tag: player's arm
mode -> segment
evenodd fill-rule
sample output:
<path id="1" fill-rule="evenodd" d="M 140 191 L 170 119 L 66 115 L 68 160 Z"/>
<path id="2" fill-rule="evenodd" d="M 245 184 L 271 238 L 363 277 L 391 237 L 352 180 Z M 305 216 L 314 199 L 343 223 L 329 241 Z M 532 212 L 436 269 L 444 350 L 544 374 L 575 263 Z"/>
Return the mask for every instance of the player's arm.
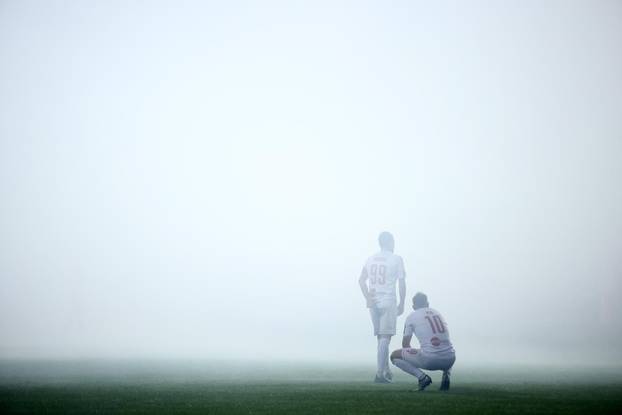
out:
<path id="1" fill-rule="evenodd" d="M 411 344 L 412 334 L 408 334 L 410 335 L 405 335 L 403 336 L 402 345 L 403 348 L 411 348 Z"/>
<path id="2" fill-rule="evenodd" d="M 412 318 L 412 313 L 406 320 L 404 327 L 403 337 L 402 342 L 402 347 L 405 348 L 411 348 L 411 340 L 414 332 L 414 328 Z"/>
<path id="3" fill-rule="evenodd" d="M 406 293 L 406 286 L 405 279 L 401 278 L 403 279 L 399 279 L 399 294 L 400 300 L 398 306 L 398 316 L 403 314 L 404 310 L 404 305 Z"/>
<path id="4" fill-rule="evenodd" d="M 366 267 L 363 267 L 361 274 L 359 278 L 359 285 L 367 304 L 367 307 L 371 307 L 372 305 L 373 300 L 371 295 L 369 291 L 367 283 L 368 275 Z"/>
<path id="5" fill-rule="evenodd" d="M 398 306 L 398 313 L 397 311 L 398 316 L 403 314 L 404 310 L 404 305 L 406 293 L 405 272 L 403 260 L 400 256 L 399 258 L 398 278 L 399 284 L 399 298 L 400 298 Z"/>

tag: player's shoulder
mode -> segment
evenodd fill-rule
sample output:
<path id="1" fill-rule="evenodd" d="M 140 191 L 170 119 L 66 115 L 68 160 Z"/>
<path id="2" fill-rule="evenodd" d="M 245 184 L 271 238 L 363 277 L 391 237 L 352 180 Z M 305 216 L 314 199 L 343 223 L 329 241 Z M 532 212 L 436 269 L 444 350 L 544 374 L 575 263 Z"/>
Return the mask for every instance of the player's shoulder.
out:
<path id="1" fill-rule="evenodd" d="M 391 256 L 387 261 L 394 267 L 399 270 L 403 270 L 405 266 L 404 267 L 404 262 L 401 256 L 395 254 L 391 254 Z"/>
<path id="2" fill-rule="evenodd" d="M 368 257 L 367 262 L 382 262 L 387 261 L 388 258 L 385 251 L 379 251 Z"/>
<path id="3" fill-rule="evenodd" d="M 382 255 L 382 256 L 386 261 L 391 262 L 403 262 L 403 260 L 401 256 L 389 251 L 382 251 L 376 255 Z"/>
<path id="4" fill-rule="evenodd" d="M 397 263 L 403 263 L 403 259 L 402 256 L 399 255 L 392 252 L 387 252 L 387 260 L 390 261 Z"/>
<path id="5" fill-rule="evenodd" d="M 429 311 L 434 314 L 441 317 L 442 318 L 443 318 L 442 314 L 436 309 L 430 308 L 428 308 Z"/>
<path id="6" fill-rule="evenodd" d="M 418 308 L 411 313 L 413 319 L 422 319 L 427 315 L 429 314 L 431 309 L 429 308 Z"/>

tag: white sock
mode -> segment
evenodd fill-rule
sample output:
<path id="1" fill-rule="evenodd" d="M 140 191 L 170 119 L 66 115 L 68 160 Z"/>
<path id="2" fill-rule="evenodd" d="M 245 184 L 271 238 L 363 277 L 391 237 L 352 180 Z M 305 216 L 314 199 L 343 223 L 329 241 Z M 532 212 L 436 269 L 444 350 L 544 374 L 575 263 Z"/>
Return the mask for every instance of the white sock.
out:
<path id="1" fill-rule="evenodd" d="M 406 372 L 418 378 L 419 379 L 421 379 L 425 377 L 425 373 L 415 366 L 409 362 L 403 359 L 393 359 L 392 361 L 397 367 Z"/>
<path id="2" fill-rule="evenodd" d="M 379 337 L 378 340 L 377 363 L 378 372 L 376 373 L 380 376 L 384 376 L 385 371 L 388 370 L 388 364 L 389 348 L 390 338 L 384 337 Z"/>

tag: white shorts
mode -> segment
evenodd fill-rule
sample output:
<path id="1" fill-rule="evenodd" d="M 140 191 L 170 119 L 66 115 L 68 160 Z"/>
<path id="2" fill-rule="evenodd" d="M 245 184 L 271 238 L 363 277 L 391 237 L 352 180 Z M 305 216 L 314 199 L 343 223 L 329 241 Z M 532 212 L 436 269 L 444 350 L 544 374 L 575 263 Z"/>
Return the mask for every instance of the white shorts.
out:
<path id="1" fill-rule="evenodd" d="M 396 335 L 397 308 L 395 305 L 386 307 L 381 308 L 375 307 L 370 308 L 370 313 L 374 330 L 374 336 L 383 335 Z"/>
<path id="2" fill-rule="evenodd" d="M 402 351 L 402 358 L 412 364 L 417 368 L 429 370 L 450 370 L 455 361 L 455 353 L 450 353 L 438 355 L 428 354 L 422 353 L 421 350 L 413 348 L 404 348 Z"/>

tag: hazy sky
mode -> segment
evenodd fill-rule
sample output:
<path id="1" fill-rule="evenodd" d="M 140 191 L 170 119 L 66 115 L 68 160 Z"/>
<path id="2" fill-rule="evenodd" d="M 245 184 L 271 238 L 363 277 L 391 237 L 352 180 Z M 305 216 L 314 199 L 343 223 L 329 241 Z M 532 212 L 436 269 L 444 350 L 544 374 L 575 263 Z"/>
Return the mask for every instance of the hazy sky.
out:
<path id="1" fill-rule="evenodd" d="M 408 299 L 422 289 L 447 320 L 460 361 L 543 360 L 622 363 L 622 61 L 622 1 L 480 1 L 274 2 L 0 1 L 0 357 L 195 356 L 213 358 L 315 359 L 375 362 L 375 341 L 357 280 L 366 257 L 376 250 L 377 233 L 392 230 L 407 270 Z"/>

